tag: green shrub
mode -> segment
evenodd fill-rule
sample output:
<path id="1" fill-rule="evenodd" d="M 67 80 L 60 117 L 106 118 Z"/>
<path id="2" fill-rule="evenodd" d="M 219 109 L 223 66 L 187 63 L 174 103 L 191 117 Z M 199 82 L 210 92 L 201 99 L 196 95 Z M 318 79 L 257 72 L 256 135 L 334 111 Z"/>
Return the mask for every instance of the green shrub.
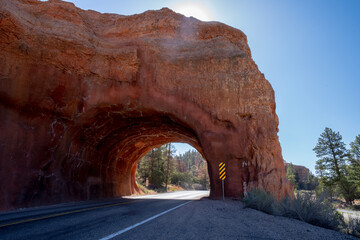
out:
<path id="1" fill-rule="evenodd" d="M 282 215 L 283 211 L 281 206 L 277 200 L 270 194 L 261 189 L 254 189 L 249 192 L 247 197 L 245 199 L 244 197 L 245 208 L 253 208 L 272 215 Z"/>
<path id="2" fill-rule="evenodd" d="M 191 188 L 195 190 L 206 190 L 206 189 L 203 185 L 196 183 L 195 183 L 191 185 Z"/>
<path id="3" fill-rule="evenodd" d="M 348 233 L 357 237 L 360 237 L 360 219 L 358 218 L 349 218 L 348 227 Z"/>
<path id="4" fill-rule="evenodd" d="M 165 177 L 163 173 L 164 172 L 162 172 L 158 170 L 154 170 L 151 175 L 150 177 L 150 181 L 149 181 L 151 186 L 157 189 L 162 188 L 163 186 L 164 180 L 165 182 Z"/>
<path id="5" fill-rule="evenodd" d="M 176 174 L 175 172 L 171 179 L 171 183 L 182 187 L 186 189 L 191 189 L 191 185 L 193 181 L 193 179 L 192 175 L 188 172 L 181 173 L 177 172 Z"/>

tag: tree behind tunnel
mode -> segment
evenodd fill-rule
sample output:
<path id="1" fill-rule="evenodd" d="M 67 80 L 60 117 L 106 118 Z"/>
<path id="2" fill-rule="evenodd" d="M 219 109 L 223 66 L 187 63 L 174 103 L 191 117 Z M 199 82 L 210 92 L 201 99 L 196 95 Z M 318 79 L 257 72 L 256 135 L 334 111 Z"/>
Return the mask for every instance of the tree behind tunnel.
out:
<path id="1" fill-rule="evenodd" d="M 150 186 L 156 189 L 159 189 L 164 187 L 163 185 L 165 184 L 165 190 L 174 170 L 175 165 L 175 161 L 173 157 L 174 149 L 170 143 L 162 146 L 158 148 L 153 149 L 146 154 L 138 164 L 137 171 L 138 179 L 144 183 L 148 178 Z"/>
<path id="2" fill-rule="evenodd" d="M 137 179 L 140 184 L 145 185 L 146 179 L 149 179 L 149 187 L 155 189 L 164 189 L 166 192 L 168 184 L 180 186 L 186 189 L 209 189 L 209 179 L 207 165 L 206 161 L 202 157 L 200 153 L 194 150 L 190 150 L 184 153 L 185 154 L 173 155 L 176 151 L 175 146 L 169 143 L 157 148 L 153 149 L 146 154 L 138 164 L 137 171 Z"/>

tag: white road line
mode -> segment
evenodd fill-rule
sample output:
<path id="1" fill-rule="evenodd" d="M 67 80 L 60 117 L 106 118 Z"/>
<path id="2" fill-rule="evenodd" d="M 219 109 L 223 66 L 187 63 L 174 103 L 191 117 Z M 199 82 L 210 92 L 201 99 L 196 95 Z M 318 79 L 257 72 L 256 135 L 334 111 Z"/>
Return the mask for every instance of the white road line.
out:
<path id="1" fill-rule="evenodd" d="M 117 232 L 102 238 L 99 240 L 108 240 L 113 238 L 126 232 L 143 224 L 152 220 L 165 214 L 183 206 L 193 201 L 189 201 L 172 208 L 158 214 L 140 222 L 133 225 Z"/>

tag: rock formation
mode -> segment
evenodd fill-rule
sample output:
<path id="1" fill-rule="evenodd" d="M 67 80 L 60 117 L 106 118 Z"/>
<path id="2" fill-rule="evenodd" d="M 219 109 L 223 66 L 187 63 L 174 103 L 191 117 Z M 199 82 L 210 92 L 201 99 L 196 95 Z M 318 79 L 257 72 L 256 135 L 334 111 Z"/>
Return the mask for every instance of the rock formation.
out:
<path id="1" fill-rule="evenodd" d="M 212 199 L 221 196 L 221 183 L 218 179 L 218 163 L 224 161 L 227 165 L 227 178 L 225 182 L 225 196 L 241 196 L 244 181 L 250 187 L 261 187 L 281 198 L 291 190 L 285 179 L 284 165 L 277 134 L 278 126 L 273 89 L 252 60 L 246 37 L 241 31 L 217 22 L 202 22 L 196 19 L 185 17 L 166 8 L 130 16 L 84 11 L 67 2 L 55 1 L 42 2 L 35 0 L 0 0 L 0 211 L 19 207 L 87 199 L 127 195 L 138 191 L 134 176 L 137 163 L 148 150 L 169 142 L 183 142 L 193 145 L 208 161 Z"/>
<path id="2" fill-rule="evenodd" d="M 310 176 L 310 172 L 309 169 L 303 166 L 299 165 L 294 165 L 293 163 L 293 166 L 297 176 L 299 184 L 302 186 L 305 186 L 308 181 Z M 290 163 L 285 163 L 285 169 L 286 171 L 289 164 Z"/>

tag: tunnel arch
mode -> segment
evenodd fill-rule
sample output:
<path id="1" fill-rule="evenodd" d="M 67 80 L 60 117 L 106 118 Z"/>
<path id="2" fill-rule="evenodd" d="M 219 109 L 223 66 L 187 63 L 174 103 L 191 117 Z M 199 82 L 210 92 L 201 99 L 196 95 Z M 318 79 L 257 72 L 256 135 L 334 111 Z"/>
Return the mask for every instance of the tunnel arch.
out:
<path id="1" fill-rule="evenodd" d="M 122 110 L 119 114 L 119 109 L 114 106 L 110 108 L 106 107 L 98 108 L 94 111 L 90 111 L 79 119 L 78 123 L 67 130 L 61 143 L 56 155 L 58 156 L 53 165 L 54 169 L 62 169 L 58 173 L 60 178 L 64 179 L 67 183 L 65 192 L 78 195 L 79 199 L 85 198 L 90 199 L 98 197 L 109 197 L 129 195 L 139 192 L 135 179 L 136 165 L 146 153 L 152 149 L 170 142 L 180 142 L 189 144 L 193 147 L 206 159 L 206 157 L 202 148 L 196 132 L 185 123 L 180 120 L 173 115 L 151 110 L 126 112 Z M 95 193 L 90 189 L 99 189 Z M 211 169 L 208 174 L 211 175 Z M 87 120 L 91 117 L 91 121 Z"/>

